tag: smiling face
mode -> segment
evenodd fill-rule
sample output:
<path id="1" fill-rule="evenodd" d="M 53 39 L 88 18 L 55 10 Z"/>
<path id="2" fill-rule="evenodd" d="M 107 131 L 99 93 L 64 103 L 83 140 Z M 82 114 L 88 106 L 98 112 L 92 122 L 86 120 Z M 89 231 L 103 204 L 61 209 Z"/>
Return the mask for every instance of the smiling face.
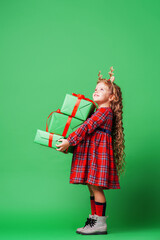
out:
<path id="1" fill-rule="evenodd" d="M 99 107 L 110 107 L 110 102 L 109 97 L 111 94 L 111 93 L 107 85 L 102 82 L 101 82 L 97 84 L 95 90 L 95 92 L 93 94 L 93 100 L 97 103 Z"/>

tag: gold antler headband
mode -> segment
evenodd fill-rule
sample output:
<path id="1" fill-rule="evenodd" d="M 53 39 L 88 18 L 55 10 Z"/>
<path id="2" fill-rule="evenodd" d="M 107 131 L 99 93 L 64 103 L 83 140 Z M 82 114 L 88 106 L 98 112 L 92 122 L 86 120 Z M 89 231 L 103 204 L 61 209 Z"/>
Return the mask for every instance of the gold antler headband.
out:
<path id="1" fill-rule="evenodd" d="M 113 66 L 109 69 L 112 71 L 108 72 L 110 76 L 110 79 L 108 81 L 110 80 L 112 84 L 114 82 L 115 78 L 113 75 L 114 75 L 113 70 L 114 72 Z"/>
<path id="2" fill-rule="evenodd" d="M 102 76 L 104 75 L 100 75 L 101 71 L 100 70 L 98 76 L 99 76 L 98 80 L 102 80 Z"/>
<path id="3" fill-rule="evenodd" d="M 113 70 L 114 72 L 113 65 L 110 69 L 110 72 L 108 72 L 110 76 L 110 79 L 106 80 L 109 81 L 113 84 L 113 83 L 115 79 L 116 78 L 112 75 L 114 75 Z M 98 76 L 99 76 L 98 80 L 102 80 L 102 76 L 104 76 L 100 74 L 101 72 L 100 70 Z"/>

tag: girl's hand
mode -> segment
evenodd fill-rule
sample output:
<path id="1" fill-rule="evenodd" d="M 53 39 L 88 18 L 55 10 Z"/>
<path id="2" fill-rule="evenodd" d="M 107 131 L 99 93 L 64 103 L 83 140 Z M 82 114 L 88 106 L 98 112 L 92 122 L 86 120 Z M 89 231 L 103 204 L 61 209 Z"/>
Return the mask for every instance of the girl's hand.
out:
<path id="1" fill-rule="evenodd" d="M 62 143 L 57 145 L 56 143 L 57 148 L 58 147 L 61 147 L 55 150 L 60 151 L 65 151 L 70 145 L 67 139 L 60 139 L 57 141 L 61 141 Z"/>

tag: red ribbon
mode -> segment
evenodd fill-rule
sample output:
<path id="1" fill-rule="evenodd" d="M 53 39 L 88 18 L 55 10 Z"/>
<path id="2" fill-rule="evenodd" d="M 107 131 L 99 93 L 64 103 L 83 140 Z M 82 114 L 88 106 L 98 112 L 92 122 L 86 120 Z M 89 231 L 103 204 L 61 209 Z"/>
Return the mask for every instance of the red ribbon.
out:
<path id="1" fill-rule="evenodd" d="M 52 147 L 53 134 L 51 133 L 50 132 L 49 137 L 48 146 L 51 147 Z"/>
<path id="2" fill-rule="evenodd" d="M 71 114 L 72 117 L 75 117 L 77 110 L 82 99 L 89 101 L 93 103 L 96 109 L 97 109 L 96 105 L 95 104 L 91 99 L 87 98 L 85 98 L 85 96 L 81 94 L 72 93 L 73 96 L 77 97 L 77 101 L 76 101 L 75 105 Z"/>
<path id="3" fill-rule="evenodd" d="M 97 107 L 95 103 L 94 103 L 95 102 L 88 98 L 85 98 L 85 96 L 81 94 L 72 93 L 73 96 L 77 97 L 77 100 L 72 112 L 71 116 L 74 117 L 75 116 L 81 100 L 82 99 L 89 101 L 93 103 L 95 107 L 97 110 Z"/>
<path id="4" fill-rule="evenodd" d="M 72 116 L 68 116 L 68 117 L 65 127 L 63 131 L 62 136 L 66 137 L 67 132 L 69 128 L 72 118 Z M 47 118 L 46 125 L 46 132 L 48 132 L 48 123 L 47 122 L 50 116 L 55 112 L 62 114 L 63 114 L 60 110 L 59 108 L 58 110 L 54 111 L 51 113 L 50 114 Z"/>

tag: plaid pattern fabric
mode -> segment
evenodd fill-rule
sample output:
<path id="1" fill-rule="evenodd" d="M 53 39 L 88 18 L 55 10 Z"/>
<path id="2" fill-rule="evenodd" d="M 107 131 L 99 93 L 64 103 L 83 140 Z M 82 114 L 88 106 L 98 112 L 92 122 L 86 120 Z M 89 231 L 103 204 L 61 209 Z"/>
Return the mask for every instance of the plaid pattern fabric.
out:
<path id="1" fill-rule="evenodd" d="M 107 129 L 111 131 L 112 129 L 112 123 L 113 113 L 111 107 L 101 107 L 96 110 L 91 116 L 91 117 L 84 121 L 82 125 L 68 136 L 67 140 L 68 140 L 71 146 L 75 146 L 72 159 L 70 177 L 70 183 L 75 184 L 89 184 L 93 185 L 100 186 L 104 189 L 120 189 L 119 179 L 117 173 L 116 165 L 114 161 L 112 143 L 112 137 L 110 134 L 101 131 L 97 129 L 99 127 Z"/>

